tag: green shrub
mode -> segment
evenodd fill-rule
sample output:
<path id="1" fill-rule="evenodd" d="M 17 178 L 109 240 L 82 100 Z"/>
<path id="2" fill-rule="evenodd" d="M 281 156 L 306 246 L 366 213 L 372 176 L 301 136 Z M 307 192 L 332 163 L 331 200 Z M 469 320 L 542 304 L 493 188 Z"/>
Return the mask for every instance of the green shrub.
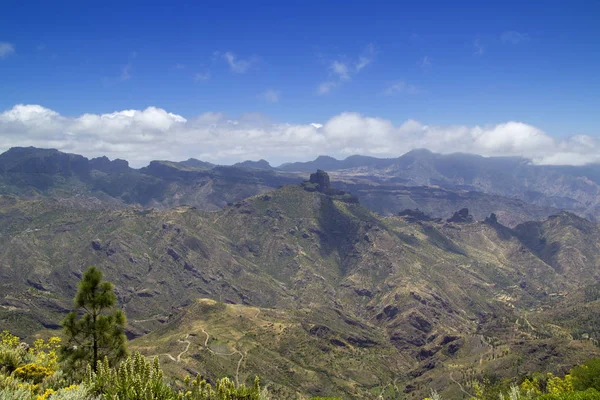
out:
<path id="1" fill-rule="evenodd" d="M 152 365 L 137 351 L 133 357 L 129 357 L 121 363 L 118 369 L 111 368 L 107 357 L 103 362 L 99 362 L 97 366 L 97 372 L 93 372 L 89 367 L 85 384 L 89 385 L 93 393 L 102 394 L 108 399 L 118 398 L 120 400 L 169 400 L 175 398 L 175 394 L 171 388 L 164 382 L 163 373 L 159 366 L 158 359 L 155 357 Z"/>
<path id="2" fill-rule="evenodd" d="M 592 359 L 579 366 L 575 367 L 571 370 L 571 374 L 573 382 L 573 386 L 575 390 L 581 391 L 592 388 L 600 392 L 600 359 Z"/>
<path id="3" fill-rule="evenodd" d="M 51 396 L 50 400 L 95 400 L 99 398 L 91 396 L 89 387 L 82 385 L 73 385 L 59 390 Z"/>
<path id="4" fill-rule="evenodd" d="M 32 396 L 31 392 L 27 389 L 23 388 L 19 388 L 13 389 L 9 388 L 5 388 L 0 391 L 0 400 L 31 400 Z"/>
<path id="5" fill-rule="evenodd" d="M 90 387 L 91 392 L 98 395 L 103 395 L 105 399 L 135 400 L 264 400 L 268 398 L 265 391 L 261 392 L 259 383 L 257 378 L 252 388 L 242 385 L 238 388 L 229 378 L 224 378 L 217 381 L 214 387 L 199 377 L 192 380 L 189 377 L 185 379 L 185 389 L 178 392 L 171 388 L 165 381 L 156 356 L 151 364 L 139 353 L 135 353 L 133 357 L 129 357 L 120 364 L 119 368 L 111 368 L 107 359 L 99 363 L 95 372 L 88 368 L 85 384 Z"/>
<path id="6" fill-rule="evenodd" d="M 578 391 L 568 392 L 556 394 L 545 394 L 540 396 L 535 399 L 538 400 L 600 400 L 600 392 L 594 389 L 590 389 L 583 391 Z"/>
<path id="7" fill-rule="evenodd" d="M 0 390 L 9 389 L 17 389 L 21 383 L 19 380 L 14 378 L 13 376 L 9 375 L 1 374 L 0 372 Z"/>
<path id="8" fill-rule="evenodd" d="M 19 338 L 11 334 L 7 331 L 2 331 L 0 334 L 0 372 L 11 373 L 21 365 L 28 362 L 27 353 L 21 346 Z"/>
<path id="9" fill-rule="evenodd" d="M 0 333 L 0 346 L 4 348 L 18 348 L 20 344 L 20 339 L 16 336 L 5 330 Z"/>
<path id="10" fill-rule="evenodd" d="M 227 378 L 222 378 L 216 382 L 215 389 L 209 384 L 198 376 L 192 381 L 186 378 L 186 389 L 185 393 L 178 393 L 178 399 L 189 400 L 265 400 L 269 398 L 266 392 L 261 392 L 258 377 L 255 381 L 253 387 L 249 388 L 244 385 L 236 388 L 234 382 Z"/>
<path id="11" fill-rule="evenodd" d="M 336 397 L 314 397 L 309 400 L 340 400 L 340 398 Z"/>
<path id="12" fill-rule="evenodd" d="M 22 350 L 13 348 L 0 348 L 0 371 L 11 373 L 17 368 L 24 363 L 24 355 Z"/>

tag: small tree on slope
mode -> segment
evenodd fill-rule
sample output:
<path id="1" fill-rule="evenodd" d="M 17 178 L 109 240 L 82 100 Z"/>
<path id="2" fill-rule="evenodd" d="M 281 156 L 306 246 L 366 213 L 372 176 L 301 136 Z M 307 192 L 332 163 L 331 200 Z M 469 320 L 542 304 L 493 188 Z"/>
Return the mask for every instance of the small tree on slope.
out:
<path id="1" fill-rule="evenodd" d="M 76 368 L 81 371 L 86 368 L 79 368 L 88 363 L 96 370 L 98 361 L 107 357 L 112 366 L 127 355 L 127 341 L 124 333 L 126 321 L 125 314 L 120 310 L 110 311 L 116 303 L 116 297 L 111 283 L 102 281 L 102 272 L 95 267 L 89 267 L 79 284 L 78 291 L 74 299 L 75 305 L 79 310 L 68 314 L 61 324 L 68 339 L 61 350 L 62 359 L 72 368 Z"/>

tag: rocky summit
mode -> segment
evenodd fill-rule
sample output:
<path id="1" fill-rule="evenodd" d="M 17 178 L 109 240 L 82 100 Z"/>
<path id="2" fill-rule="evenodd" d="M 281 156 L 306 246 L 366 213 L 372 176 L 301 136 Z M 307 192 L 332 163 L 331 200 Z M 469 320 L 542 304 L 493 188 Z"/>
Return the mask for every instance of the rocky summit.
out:
<path id="1" fill-rule="evenodd" d="M 328 193 L 331 189 L 330 179 L 328 174 L 321 170 L 317 170 L 317 172 L 310 175 L 309 182 L 313 184 L 317 185 L 318 191 L 322 193 Z"/>

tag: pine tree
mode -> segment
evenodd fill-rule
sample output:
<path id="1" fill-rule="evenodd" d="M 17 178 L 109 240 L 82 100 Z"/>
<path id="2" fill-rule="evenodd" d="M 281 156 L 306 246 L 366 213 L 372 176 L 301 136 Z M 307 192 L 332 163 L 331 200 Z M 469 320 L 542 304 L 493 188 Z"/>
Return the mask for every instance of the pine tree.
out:
<path id="1" fill-rule="evenodd" d="M 62 348 L 62 359 L 68 363 L 71 368 L 76 368 L 81 371 L 83 366 L 87 363 L 96 371 L 98 361 L 107 358 L 113 366 L 127 355 L 127 341 L 124 333 L 126 321 L 125 314 L 120 310 L 110 311 L 116 303 L 116 297 L 111 282 L 102 281 L 102 272 L 95 267 L 89 267 L 79 284 L 78 291 L 74 299 L 75 305 L 80 311 L 69 313 L 62 323 L 64 331 L 68 340 Z"/>

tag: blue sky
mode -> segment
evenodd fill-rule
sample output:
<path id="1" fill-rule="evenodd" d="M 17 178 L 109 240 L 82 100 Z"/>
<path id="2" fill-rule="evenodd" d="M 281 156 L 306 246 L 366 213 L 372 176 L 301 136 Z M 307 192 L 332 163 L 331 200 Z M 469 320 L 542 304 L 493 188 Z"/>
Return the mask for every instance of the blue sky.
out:
<path id="1" fill-rule="evenodd" d="M 600 84 L 600 24 L 596 23 L 600 10 L 600 2 L 540 2 L 354 1 L 116 2 L 37 2 L 4 3 L 0 17 L 0 112 L 12 109 L 17 104 L 38 105 L 64 118 L 75 119 L 86 113 L 97 115 L 153 107 L 191 120 L 208 112 L 221 113 L 220 121 L 250 121 L 260 127 L 270 124 L 306 125 L 312 122 L 326 125 L 332 118 L 349 113 L 386 120 L 398 128 L 411 119 L 427 127 L 491 127 L 510 122 L 520 122 L 536 128 L 554 140 L 563 141 L 575 135 L 599 136 Z M 344 141 L 340 150 L 330 143 L 322 148 L 341 155 L 354 150 L 376 154 L 362 144 L 353 147 Z M 19 143 L 12 132 L 0 132 L 0 148 Z M 123 148 L 96 143 L 96 150 L 114 154 L 127 151 Z M 239 152 L 239 156 L 272 156 L 256 149 Z M 223 161 L 235 161 L 235 154 L 224 155 Z M 522 154 L 513 150 L 487 153 Z M 402 149 L 390 148 L 385 155 Z M 196 150 L 190 156 L 203 155 Z M 474 147 L 473 152 L 486 153 Z"/>

